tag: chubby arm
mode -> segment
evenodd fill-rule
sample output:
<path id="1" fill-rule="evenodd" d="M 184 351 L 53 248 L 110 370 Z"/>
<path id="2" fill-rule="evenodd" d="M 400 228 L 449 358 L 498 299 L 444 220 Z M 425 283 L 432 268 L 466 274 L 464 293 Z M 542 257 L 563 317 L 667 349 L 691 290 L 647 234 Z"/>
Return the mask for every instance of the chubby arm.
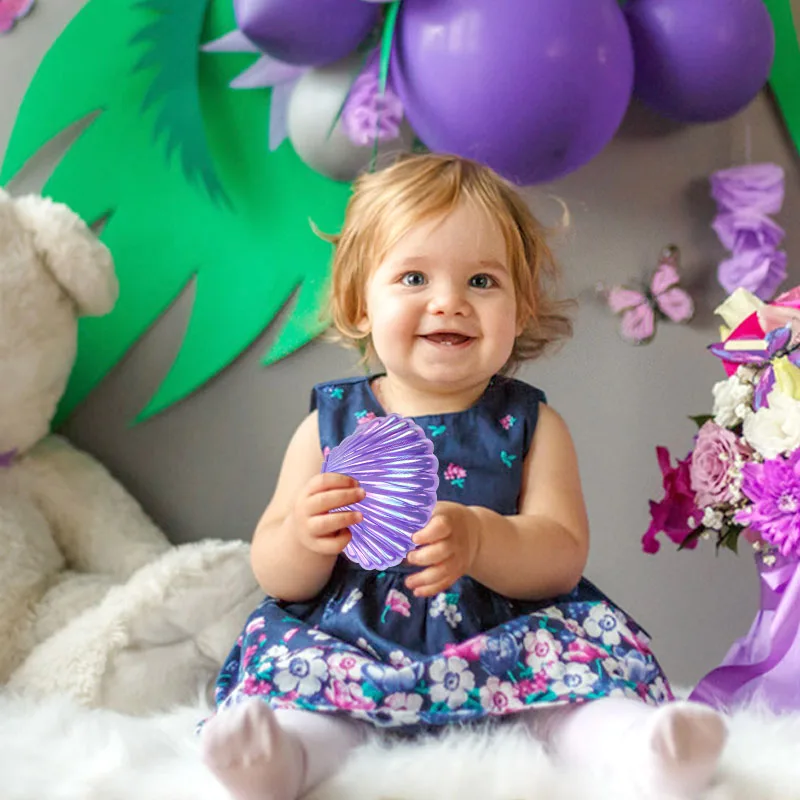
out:
<path id="1" fill-rule="evenodd" d="M 488 587 L 508 597 L 529 600 L 551 597 L 571 590 L 579 580 L 588 558 L 589 530 L 574 446 L 565 421 L 554 411 L 542 403 L 532 445 L 525 460 L 518 515 L 504 516 L 483 507 L 439 503 L 431 523 L 413 538 L 420 547 L 409 556 L 410 563 L 428 568 L 408 578 L 407 584 L 416 594 L 431 595 L 444 590 L 461 574 L 467 574 Z"/>
<path id="2" fill-rule="evenodd" d="M 348 526 L 360 521 L 361 515 L 355 512 L 328 512 L 363 499 L 364 493 L 353 478 L 333 473 L 321 474 L 322 458 L 318 437 L 318 416 L 315 410 L 299 426 L 288 445 L 274 494 L 259 522 L 253 537 L 251 552 L 252 569 L 259 584 L 267 594 L 288 602 L 301 602 L 317 596 L 329 579 L 338 555 L 350 541 Z"/>

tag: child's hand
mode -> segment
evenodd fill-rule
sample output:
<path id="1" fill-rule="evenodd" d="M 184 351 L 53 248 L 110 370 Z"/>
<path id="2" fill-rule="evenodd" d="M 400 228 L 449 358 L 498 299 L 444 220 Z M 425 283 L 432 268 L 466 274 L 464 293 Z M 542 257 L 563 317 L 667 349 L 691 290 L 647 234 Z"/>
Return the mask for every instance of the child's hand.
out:
<path id="1" fill-rule="evenodd" d="M 479 548 L 481 524 L 473 510 L 467 506 L 450 502 L 438 502 L 429 523 L 411 538 L 418 548 L 409 553 L 407 559 L 410 564 L 427 568 L 410 576 L 405 585 L 419 597 L 433 596 L 449 588 L 456 580 L 469 572 L 475 562 Z"/>
<path id="2" fill-rule="evenodd" d="M 344 511 L 329 513 L 335 509 L 352 504 L 364 499 L 366 493 L 352 477 L 336 473 L 322 473 L 313 477 L 307 484 L 296 501 L 291 522 L 301 543 L 310 551 L 323 555 L 339 555 L 351 540 L 351 535 L 348 527 L 361 521 L 362 513 L 353 511 Z"/>

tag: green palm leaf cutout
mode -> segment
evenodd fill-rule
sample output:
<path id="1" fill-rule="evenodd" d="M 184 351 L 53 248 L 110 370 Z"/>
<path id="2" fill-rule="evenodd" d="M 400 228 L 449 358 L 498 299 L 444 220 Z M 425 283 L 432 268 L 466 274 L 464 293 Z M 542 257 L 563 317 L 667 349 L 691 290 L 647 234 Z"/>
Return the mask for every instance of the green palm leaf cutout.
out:
<path id="1" fill-rule="evenodd" d="M 764 0 L 772 19 L 776 40 L 775 56 L 769 80 L 770 86 L 783 115 L 790 136 L 798 152 L 800 152 L 800 45 L 790 0 Z"/>
<path id="2" fill-rule="evenodd" d="M 7 183 L 53 136 L 89 115 L 98 115 L 63 156 L 43 190 L 91 222 L 108 216 L 102 237 L 114 254 L 121 287 L 120 300 L 111 316 L 81 321 L 78 359 L 58 415 L 63 420 L 192 281 L 197 282 L 194 303 L 182 346 L 172 368 L 139 418 L 160 412 L 194 391 L 227 366 L 260 335 L 291 297 L 292 310 L 263 359 L 268 365 L 314 339 L 323 328 L 318 311 L 326 288 L 330 248 L 310 231 L 309 219 L 325 231 L 339 228 L 349 188 L 318 175 L 301 164 L 288 142 L 271 154 L 267 146 L 269 90 L 232 91 L 227 83 L 255 58 L 239 54 L 199 54 L 199 45 L 234 28 L 230 0 L 89 0 L 44 58 L 23 100 L 0 174 L 0 183 Z"/>

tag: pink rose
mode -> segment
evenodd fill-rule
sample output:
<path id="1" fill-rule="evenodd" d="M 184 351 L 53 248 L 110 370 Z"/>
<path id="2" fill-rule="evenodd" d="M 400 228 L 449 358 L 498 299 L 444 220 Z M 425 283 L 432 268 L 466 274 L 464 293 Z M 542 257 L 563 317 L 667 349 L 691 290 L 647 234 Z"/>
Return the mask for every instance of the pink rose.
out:
<path id="1" fill-rule="evenodd" d="M 713 506 L 731 502 L 734 498 L 731 488 L 732 469 L 737 459 L 747 458 L 749 451 L 735 434 L 711 421 L 707 421 L 698 432 L 690 469 L 691 486 L 696 494 L 696 502 L 700 507 Z"/>
<path id="2" fill-rule="evenodd" d="M 665 448 L 659 446 L 656 450 L 659 465 L 662 472 L 664 498 L 659 502 L 650 501 L 651 524 L 642 539 L 643 550 L 648 553 L 656 553 L 660 547 L 660 543 L 655 537 L 660 533 L 665 533 L 675 544 L 681 544 L 685 539 L 699 524 L 702 516 L 695 502 L 695 494 L 691 487 L 689 474 L 692 454 L 672 468 L 670 452 Z M 696 540 L 686 544 L 686 548 L 694 548 L 698 544 Z"/>

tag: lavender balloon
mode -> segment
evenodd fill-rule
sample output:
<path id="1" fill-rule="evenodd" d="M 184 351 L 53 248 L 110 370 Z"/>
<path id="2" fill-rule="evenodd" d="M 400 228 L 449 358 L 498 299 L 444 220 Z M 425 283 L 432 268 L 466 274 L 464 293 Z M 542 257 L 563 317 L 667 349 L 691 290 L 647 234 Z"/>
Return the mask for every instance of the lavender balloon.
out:
<path id="1" fill-rule="evenodd" d="M 329 63 L 344 57 L 359 45 L 378 21 L 380 10 L 378 5 L 352 0 L 234 0 L 234 12 L 238 27 L 246 37 L 265 53 L 287 63 L 314 66 Z"/>
<path id="2" fill-rule="evenodd" d="M 682 122 L 705 122 L 725 119 L 735 114 L 751 102 L 768 79 L 775 48 L 773 25 L 763 0 L 632 0 L 623 8 L 632 34 L 635 57 L 635 95 L 661 114 Z"/>
<path id="3" fill-rule="evenodd" d="M 438 476 L 438 461 L 433 452 L 433 445 L 419 426 L 409 419 L 395 415 L 377 418 L 357 427 L 356 431 L 329 452 L 323 464 L 322 471 L 344 474 L 356 479 L 366 492 L 365 500 L 345 508 L 360 511 L 363 515 L 363 521 L 350 527 L 352 539 L 344 551 L 346 556 L 366 569 L 384 569 L 400 563 L 414 546 L 411 536 L 428 523 L 437 500 Z"/>
<path id="4" fill-rule="evenodd" d="M 615 133 L 629 104 L 633 83 L 633 53 L 626 22 L 616 0 L 402 0 L 392 64 L 392 82 L 402 101 L 412 128 L 430 149 L 471 157 L 488 165 L 518 184 L 531 184 L 555 179 L 585 164 L 602 150 Z"/>

